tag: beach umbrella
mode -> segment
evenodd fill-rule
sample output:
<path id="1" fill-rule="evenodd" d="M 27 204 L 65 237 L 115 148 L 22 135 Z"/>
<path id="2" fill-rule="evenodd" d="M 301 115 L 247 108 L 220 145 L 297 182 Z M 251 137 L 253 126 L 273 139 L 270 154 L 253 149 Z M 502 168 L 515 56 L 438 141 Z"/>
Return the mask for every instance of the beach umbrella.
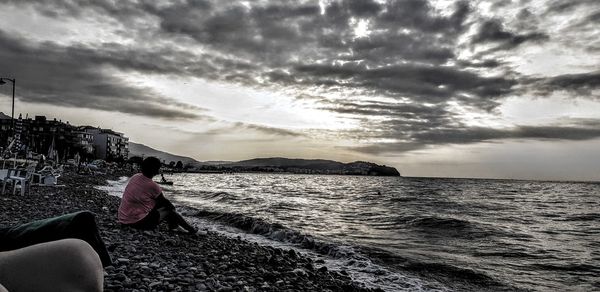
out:
<path id="1" fill-rule="evenodd" d="M 49 147 L 48 152 L 48 156 L 47 154 L 48 159 L 54 160 L 56 152 L 54 148 L 55 148 L 55 140 L 53 135 L 52 141 Z"/>

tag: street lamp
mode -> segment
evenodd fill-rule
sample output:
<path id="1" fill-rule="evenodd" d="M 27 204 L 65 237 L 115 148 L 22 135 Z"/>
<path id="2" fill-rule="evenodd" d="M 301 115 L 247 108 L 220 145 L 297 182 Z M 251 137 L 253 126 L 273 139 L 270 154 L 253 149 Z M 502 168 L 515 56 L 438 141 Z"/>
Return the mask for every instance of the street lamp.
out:
<path id="1" fill-rule="evenodd" d="M 12 105 L 11 120 L 12 124 L 11 128 L 13 135 L 14 133 L 14 105 L 15 93 L 15 89 L 16 79 L 13 78 L 13 79 L 10 78 L 0 77 L 0 86 L 6 84 L 6 80 L 11 81 L 12 83 Z"/>

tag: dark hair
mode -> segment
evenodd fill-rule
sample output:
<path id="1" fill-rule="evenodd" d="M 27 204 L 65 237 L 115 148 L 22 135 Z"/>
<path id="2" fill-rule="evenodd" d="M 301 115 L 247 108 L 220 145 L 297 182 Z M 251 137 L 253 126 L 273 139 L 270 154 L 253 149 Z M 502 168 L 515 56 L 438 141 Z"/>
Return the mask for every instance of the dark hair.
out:
<path id="1" fill-rule="evenodd" d="M 144 175 L 151 178 L 160 172 L 159 171 L 159 170 L 161 166 L 161 162 L 158 158 L 154 157 L 148 157 L 143 160 L 143 161 L 141 165 L 141 170 Z"/>

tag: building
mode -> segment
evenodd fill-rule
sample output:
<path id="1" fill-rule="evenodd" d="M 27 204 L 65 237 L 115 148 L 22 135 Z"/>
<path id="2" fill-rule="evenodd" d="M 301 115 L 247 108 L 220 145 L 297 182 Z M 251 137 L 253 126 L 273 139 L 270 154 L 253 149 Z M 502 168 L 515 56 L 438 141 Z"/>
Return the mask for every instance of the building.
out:
<path id="1" fill-rule="evenodd" d="M 93 135 L 93 143 L 95 150 L 95 157 L 99 159 L 103 159 L 108 161 L 127 160 L 129 155 L 129 149 L 128 138 L 122 133 L 108 129 L 104 129 L 87 126 L 82 128 L 87 134 Z"/>
<path id="2" fill-rule="evenodd" d="M 7 142 L 12 135 L 11 131 L 12 129 L 12 118 L 2 112 L 0 112 L 0 147 L 4 148 L 5 147 L 6 147 L 8 143 Z"/>
<path id="3" fill-rule="evenodd" d="M 44 116 L 36 116 L 32 119 L 28 117 L 15 119 L 15 133 L 13 133 L 13 120 L 7 115 L 0 113 L 0 146 L 4 149 L 9 146 L 9 142 L 14 137 L 18 138 L 12 146 L 11 152 L 18 152 L 18 155 L 25 155 L 29 152 L 55 157 L 61 161 L 73 158 L 77 155 L 85 160 L 102 159 L 113 161 L 126 160 L 129 154 L 128 139 L 121 133 L 110 130 L 87 126 L 74 126 L 56 119 L 49 120 Z"/>
<path id="4" fill-rule="evenodd" d="M 85 131 L 85 127 L 78 127 L 75 133 L 76 137 L 76 142 L 82 151 L 80 153 L 80 157 L 87 158 L 95 158 L 95 151 L 94 138 L 93 134 L 89 133 Z"/>
<path id="5" fill-rule="evenodd" d="M 36 153 L 52 156 L 51 150 L 55 152 L 60 160 L 71 158 L 80 150 L 77 145 L 76 136 L 74 133 L 75 127 L 56 119 L 49 120 L 44 116 L 35 116 L 35 119 L 25 119 L 23 122 L 23 132 L 22 136 L 26 138 L 28 149 Z"/>

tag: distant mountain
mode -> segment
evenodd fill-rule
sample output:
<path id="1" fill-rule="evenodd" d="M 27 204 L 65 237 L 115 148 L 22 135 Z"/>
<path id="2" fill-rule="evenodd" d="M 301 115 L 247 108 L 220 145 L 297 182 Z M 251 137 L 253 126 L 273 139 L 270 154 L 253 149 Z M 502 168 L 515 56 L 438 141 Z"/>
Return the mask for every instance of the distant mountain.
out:
<path id="1" fill-rule="evenodd" d="M 189 164 L 194 166 L 188 171 L 207 172 L 277 172 L 293 173 L 316 174 L 368 175 L 381 176 L 400 176 L 400 174 L 395 168 L 383 165 L 378 165 L 373 163 L 360 161 L 349 163 L 344 163 L 330 160 L 318 159 L 292 159 L 279 157 L 271 158 L 259 158 L 235 162 L 227 161 L 211 161 L 201 162 L 189 157 L 176 155 L 155 149 L 139 143 L 129 142 L 130 157 L 137 156 L 144 156 L 142 157 L 155 156 L 167 163 L 172 162 L 182 161 L 184 165 Z"/>
<path id="2" fill-rule="evenodd" d="M 293 159 L 277 157 L 275 158 L 259 158 L 219 165 L 220 167 L 233 169 L 231 170 L 236 171 L 280 172 L 301 173 L 328 174 L 361 175 L 390 176 L 400 176 L 400 174 L 395 168 L 383 165 L 379 165 L 368 162 L 358 161 L 350 163 L 344 163 L 330 160 L 316 159 Z"/>
<path id="3" fill-rule="evenodd" d="M 330 160 L 318 159 L 294 159 L 278 157 L 273 158 L 258 158 L 247 160 L 240 161 L 227 164 L 229 166 L 276 166 L 280 167 L 305 166 L 312 166 L 316 167 L 323 166 L 327 166 L 331 168 L 336 168 L 341 167 L 345 164 L 343 163 Z"/>
<path id="4" fill-rule="evenodd" d="M 133 142 L 129 142 L 129 153 L 130 151 L 129 157 L 138 156 L 148 157 L 149 156 L 154 156 L 165 162 L 167 164 L 172 161 L 176 162 L 181 160 L 184 165 L 189 164 L 196 165 L 198 166 L 204 164 L 190 157 L 176 155 L 166 152 L 155 149 L 145 145 Z"/>
<path id="5" fill-rule="evenodd" d="M 234 162 L 230 161 L 204 161 L 201 163 L 209 165 L 220 165 L 232 163 Z"/>

